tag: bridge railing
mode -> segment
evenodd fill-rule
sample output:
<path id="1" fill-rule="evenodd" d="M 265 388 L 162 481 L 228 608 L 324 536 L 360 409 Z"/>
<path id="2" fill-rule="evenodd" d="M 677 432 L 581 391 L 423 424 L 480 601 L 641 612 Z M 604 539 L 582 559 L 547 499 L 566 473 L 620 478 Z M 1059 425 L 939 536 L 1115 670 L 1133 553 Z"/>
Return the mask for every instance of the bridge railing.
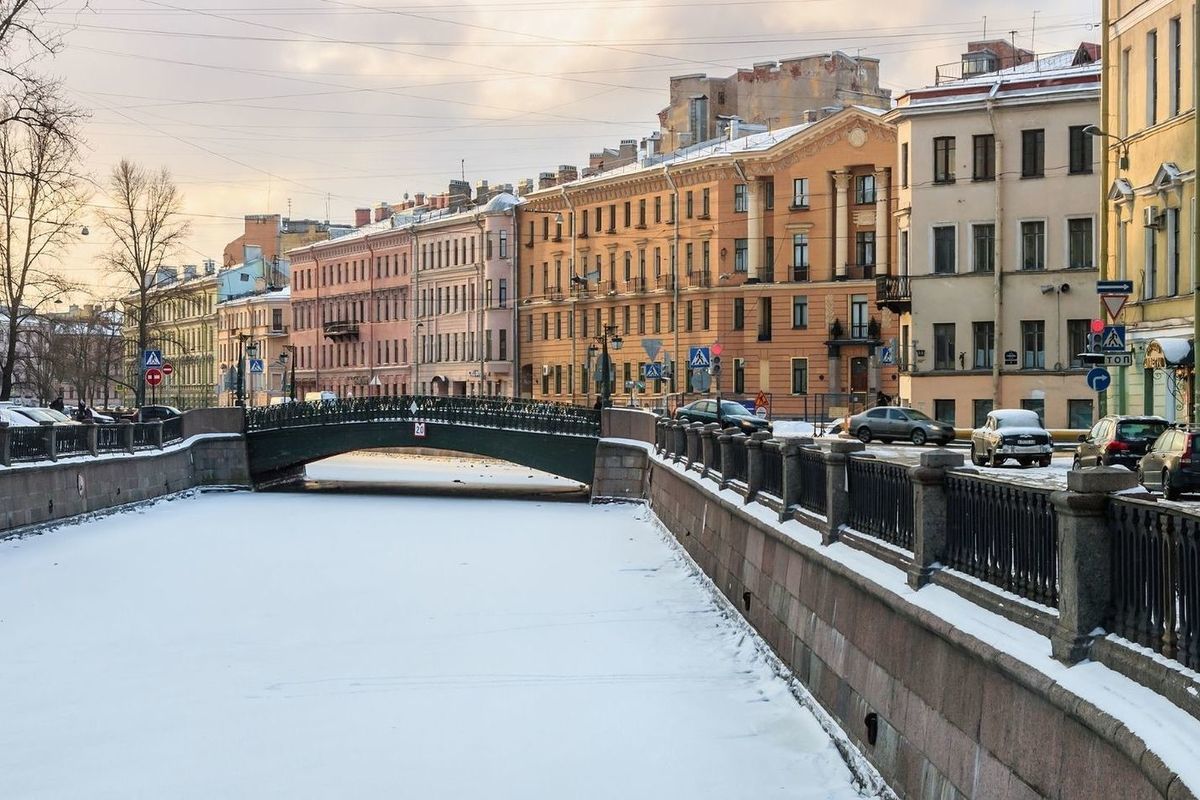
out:
<path id="1" fill-rule="evenodd" d="M 61 458 L 96 456 L 103 454 L 124 453 L 146 450 L 162 449 L 165 443 L 174 443 L 183 440 L 183 425 L 182 418 L 142 423 L 48 424 L 37 426 L 11 426 L 0 422 L 0 465 L 9 466 L 14 463 L 25 463 L 43 461 L 56 461 Z"/>
<path id="2" fill-rule="evenodd" d="M 291 403 L 248 409 L 246 415 L 246 431 L 250 432 L 318 425 L 365 422 L 420 421 L 556 434 L 600 436 L 600 411 L 575 405 L 498 397 L 402 395 L 400 396 L 352 398 L 333 400 Z"/>

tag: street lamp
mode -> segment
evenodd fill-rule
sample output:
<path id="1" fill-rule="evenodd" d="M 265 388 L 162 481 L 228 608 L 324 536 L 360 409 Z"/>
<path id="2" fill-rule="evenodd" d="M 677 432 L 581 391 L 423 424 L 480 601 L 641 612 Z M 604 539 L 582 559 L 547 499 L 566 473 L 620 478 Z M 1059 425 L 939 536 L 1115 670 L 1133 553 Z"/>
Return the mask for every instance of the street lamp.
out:
<path id="1" fill-rule="evenodd" d="M 285 350 L 281 352 L 279 357 L 284 369 L 285 375 L 285 379 L 288 385 L 288 396 L 290 401 L 294 403 L 296 400 L 296 392 L 295 385 L 296 379 L 295 375 L 297 356 L 296 354 L 297 346 L 289 344 L 284 346 Z M 291 359 L 290 378 L 287 372 L 288 367 L 289 351 L 291 355 Z"/>
<path id="2" fill-rule="evenodd" d="M 601 400 L 601 405 L 608 408 L 611 404 L 611 366 L 609 360 L 609 345 L 615 351 L 619 351 L 623 345 L 623 341 L 619 334 L 617 325 L 604 325 L 599 334 L 593 339 L 600 344 L 601 358 L 600 367 L 603 371 L 603 376 Z M 588 348 L 589 355 L 594 356 L 596 349 L 594 344 Z"/>
<path id="3" fill-rule="evenodd" d="M 1129 170 L 1129 145 L 1127 140 L 1104 131 L 1096 125 L 1092 124 L 1083 128 L 1083 133 L 1092 137 L 1113 139 L 1118 145 L 1119 149 L 1119 157 L 1118 166 L 1120 170 L 1125 171 Z"/>
<path id="4" fill-rule="evenodd" d="M 250 338 L 249 334 L 237 334 L 235 329 L 234 334 L 238 340 L 239 344 L 239 350 L 237 366 L 237 377 L 236 386 L 235 405 L 241 407 L 245 406 L 245 361 L 247 349 L 246 342 Z"/>

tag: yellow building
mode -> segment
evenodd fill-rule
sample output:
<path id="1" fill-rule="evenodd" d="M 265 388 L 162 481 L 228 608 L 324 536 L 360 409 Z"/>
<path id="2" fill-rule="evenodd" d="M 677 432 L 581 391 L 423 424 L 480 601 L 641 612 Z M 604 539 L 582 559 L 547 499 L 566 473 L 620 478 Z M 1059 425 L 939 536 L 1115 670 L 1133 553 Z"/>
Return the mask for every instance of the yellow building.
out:
<path id="1" fill-rule="evenodd" d="M 152 390 L 147 387 L 145 399 L 186 409 L 215 405 L 217 378 L 214 359 L 216 311 L 218 284 L 215 266 L 210 262 L 202 269 L 190 265 L 182 267 L 182 275 L 175 267 L 159 267 L 150 293 L 149 314 L 149 349 L 161 349 L 164 362 L 171 364 L 171 374 Z M 127 406 L 136 404 L 136 387 L 142 380 L 142 355 L 138 347 L 137 294 L 130 294 L 124 300 L 126 323 L 124 327 L 128 385 L 124 402 Z"/>
<path id="2" fill-rule="evenodd" d="M 1193 30 L 1193 3 L 1176 0 L 1104 0 L 1104 92 L 1101 124 L 1106 142 L 1104 165 L 1105 254 L 1102 278 L 1133 281 L 1134 290 L 1124 314 L 1133 356 L 1133 367 L 1115 369 L 1108 410 L 1125 413 L 1157 413 L 1172 419 L 1196 418 L 1192 403 L 1192 348 L 1194 293 L 1197 275 L 1190 235 L 1195 225 L 1195 110 Z"/>
<path id="3" fill-rule="evenodd" d="M 248 407 L 268 405 L 272 398 L 288 396 L 288 383 L 293 353 L 290 349 L 288 320 L 291 315 L 290 287 L 251 294 L 219 302 L 217 308 L 217 355 L 220 380 L 218 404 L 228 406 L 237 404 L 237 364 L 242 360 L 244 399 Z M 262 373 L 252 369 L 252 361 L 262 361 Z"/>

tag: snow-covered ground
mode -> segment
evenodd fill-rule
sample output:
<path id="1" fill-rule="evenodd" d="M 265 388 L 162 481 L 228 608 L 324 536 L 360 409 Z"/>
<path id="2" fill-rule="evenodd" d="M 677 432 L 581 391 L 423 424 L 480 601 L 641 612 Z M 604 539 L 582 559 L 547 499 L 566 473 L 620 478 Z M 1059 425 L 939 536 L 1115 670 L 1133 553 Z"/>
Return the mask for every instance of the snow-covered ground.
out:
<path id="1" fill-rule="evenodd" d="M 239 493 L 190 497 L 0 545 L 0 798 L 523 798 L 853 798 L 853 775 L 812 713 L 799 703 L 752 637 L 638 507 L 380 495 Z M 399 476 L 381 465 L 371 480 Z"/>
<path id="2" fill-rule="evenodd" d="M 360 451 L 334 457 L 310 464 L 306 468 L 307 478 L 312 481 L 351 482 L 401 482 L 410 489 L 441 489 L 457 487 L 517 489 L 534 492 L 557 491 L 577 491 L 582 485 L 568 479 L 512 463 L 471 456 L 462 458 L 373 451 Z"/>

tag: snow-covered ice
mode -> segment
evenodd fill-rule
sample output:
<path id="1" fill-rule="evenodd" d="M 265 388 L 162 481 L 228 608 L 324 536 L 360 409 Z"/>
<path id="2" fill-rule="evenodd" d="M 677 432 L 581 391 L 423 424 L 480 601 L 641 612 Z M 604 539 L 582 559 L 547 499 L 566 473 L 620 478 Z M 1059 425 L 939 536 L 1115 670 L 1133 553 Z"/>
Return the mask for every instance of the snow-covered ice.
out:
<path id="1" fill-rule="evenodd" d="M 308 464 L 305 477 L 314 481 L 355 482 L 402 481 L 408 488 L 444 488 L 452 486 L 497 487 L 535 491 L 575 491 L 582 486 L 577 482 L 534 469 L 502 461 L 473 456 L 461 458 L 375 451 L 359 451 Z"/>
<path id="2" fill-rule="evenodd" d="M 181 499 L 0 544 L 0 797 L 5 798 L 559 798 L 858 798 L 851 772 L 814 716 L 798 702 L 759 645 L 640 507 L 378 495 L 234 493 Z"/>

